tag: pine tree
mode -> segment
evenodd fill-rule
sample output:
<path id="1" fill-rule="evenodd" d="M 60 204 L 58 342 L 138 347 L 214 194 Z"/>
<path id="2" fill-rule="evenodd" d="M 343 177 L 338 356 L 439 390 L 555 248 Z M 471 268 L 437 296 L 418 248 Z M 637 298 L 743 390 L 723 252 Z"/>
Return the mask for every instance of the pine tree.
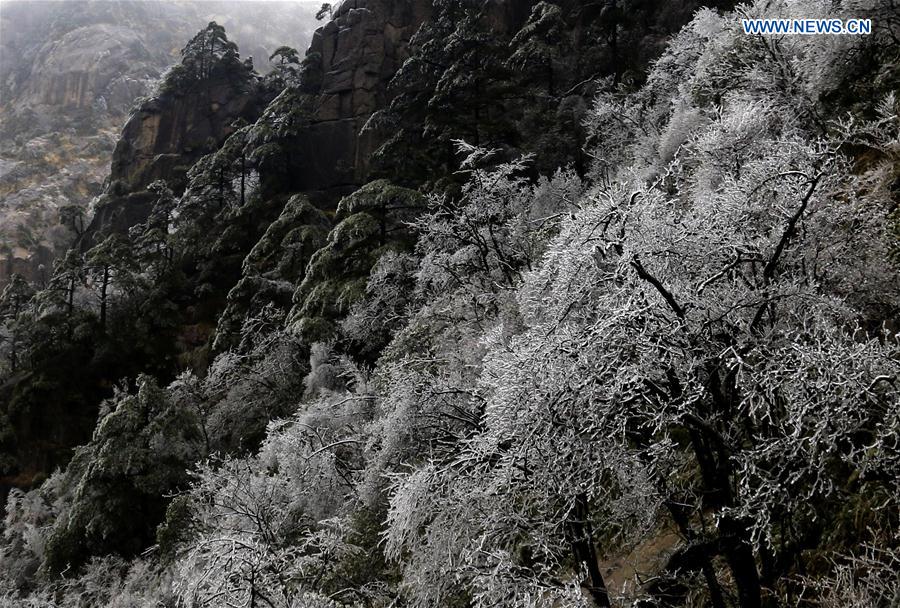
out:
<path id="1" fill-rule="evenodd" d="M 173 192 L 163 180 L 156 180 L 149 185 L 147 189 L 155 198 L 152 208 L 146 221 L 136 225 L 129 230 L 129 239 L 134 245 L 134 254 L 146 267 L 154 269 L 155 279 L 159 280 L 170 268 L 173 261 L 175 251 L 171 235 L 174 214 L 178 201 Z"/>
<path id="2" fill-rule="evenodd" d="M 216 82 L 227 83 L 237 90 L 242 91 L 247 89 L 255 74 L 251 59 L 241 61 L 237 45 L 228 39 L 223 26 L 211 21 L 206 27 L 195 35 L 181 51 L 182 62 L 169 70 L 164 79 L 162 90 L 180 94 L 192 89 L 204 90 L 208 93 L 211 86 Z"/>
<path id="3" fill-rule="evenodd" d="M 113 287 L 126 292 L 132 290 L 137 282 L 137 274 L 139 269 L 131 243 L 121 236 L 113 234 L 87 252 L 86 257 L 86 266 L 90 283 L 96 292 L 99 302 L 99 317 L 101 328 L 106 329 L 107 318 L 111 291 Z"/>
<path id="4" fill-rule="evenodd" d="M 70 249 L 65 256 L 55 261 L 53 267 L 53 273 L 47 288 L 39 294 L 40 300 L 54 307 L 58 306 L 63 308 L 70 317 L 74 311 L 75 295 L 79 287 L 84 285 L 85 275 L 84 256 L 75 249 Z"/>
<path id="5" fill-rule="evenodd" d="M 182 62 L 195 76 L 199 80 L 205 80 L 211 77 L 218 63 L 224 59 L 229 52 L 237 53 L 237 45 L 228 40 L 224 27 L 213 21 L 193 37 L 181 51 Z"/>
<path id="6" fill-rule="evenodd" d="M 552 96 L 556 95 L 556 63 L 567 54 L 566 26 L 562 9 L 555 3 L 542 1 L 535 5 L 528 21 L 509 43 L 513 53 L 508 60 L 509 66 L 520 73 L 533 74 L 545 81 L 548 95 Z"/>
<path id="7" fill-rule="evenodd" d="M 277 57 L 279 60 L 279 66 L 284 66 L 288 64 L 299 64 L 300 62 L 298 52 L 295 48 L 285 46 L 278 47 L 270 56 L 268 60 L 272 61 Z"/>
<path id="8" fill-rule="evenodd" d="M 450 176 L 459 165 L 455 141 L 460 140 L 487 147 L 509 143 L 514 137 L 506 102 L 510 81 L 505 59 L 508 53 L 507 44 L 489 25 L 485 6 L 472 0 L 462 1 L 435 1 L 435 12 L 421 27 L 410 42 L 413 52 L 391 81 L 390 86 L 395 95 L 388 109 L 374 117 L 370 126 L 383 128 L 392 134 L 375 155 L 378 170 L 405 184 L 418 184 L 429 178 L 435 180 Z"/>
<path id="9" fill-rule="evenodd" d="M 18 369 L 19 359 L 20 335 L 21 329 L 18 325 L 20 319 L 26 311 L 28 305 L 35 293 L 33 288 L 19 273 L 14 273 L 0 295 L 0 326 L 3 330 L 3 336 L 9 343 L 9 355 L 10 369 L 13 373 Z"/>

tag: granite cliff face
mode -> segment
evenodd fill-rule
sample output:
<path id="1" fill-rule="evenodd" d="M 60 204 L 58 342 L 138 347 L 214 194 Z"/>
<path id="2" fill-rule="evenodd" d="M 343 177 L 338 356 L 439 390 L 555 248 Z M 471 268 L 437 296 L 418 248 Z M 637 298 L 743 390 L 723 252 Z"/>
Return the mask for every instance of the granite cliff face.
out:
<path id="1" fill-rule="evenodd" d="M 304 190 L 330 198 L 353 189 L 366 181 L 371 154 L 380 142 L 379 133 L 363 132 L 364 125 L 374 112 L 386 106 L 389 100 L 388 83 L 409 53 L 408 46 L 410 38 L 431 12 L 431 2 L 424 0 L 351 0 L 343 3 L 329 22 L 314 34 L 306 59 L 313 65 L 312 73 L 318 75 L 305 84 L 315 91 L 314 111 L 310 126 L 299 142 L 304 161 L 300 178 Z"/>
<path id="2" fill-rule="evenodd" d="M 433 3 L 428 0 L 348 0 L 343 2 L 330 21 L 315 33 L 306 56 L 312 67 L 305 85 L 315 96 L 310 126 L 297 143 L 304 161 L 299 169 L 299 183 L 312 198 L 330 204 L 368 181 L 372 167 L 372 153 L 392 134 L 366 124 L 372 115 L 388 106 L 394 93 L 388 85 L 410 53 L 410 39 L 433 12 Z M 516 31 L 528 16 L 536 0 L 491 0 L 485 4 L 492 29 L 499 33 Z"/>
<path id="3" fill-rule="evenodd" d="M 3 140 L 0 150 L 6 169 L 0 172 L 0 257 L 0 285 L 14 272 L 39 281 L 47 280 L 54 257 L 72 243 L 73 231 L 59 224 L 59 210 L 71 204 L 82 208 L 100 192 L 108 170 L 108 156 L 116 140 L 116 124 L 123 119 L 135 99 L 148 91 L 171 58 L 170 49 L 175 44 L 171 33 L 158 40 L 146 36 L 123 14 L 104 15 L 97 5 L 76 2 L 71 6 L 56 2 L 29 3 L 5 2 L 0 19 L 0 134 Z M 89 23 L 78 23 L 76 8 L 83 8 L 81 19 Z M 141 12 L 133 17 L 150 18 Z"/>
<path id="4" fill-rule="evenodd" d="M 113 155 L 110 178 L 114 181 L 120 180 L 133 188 L 144 186 L 154 179 L 162 178 L 173 179 L 173 159 L 188 162 L 199 153 L 212 146 L 211 138 L 218 143 L 232 131 L 230 125 L 236 118 L 253 119 L 258 112 L 257 92 L 235 92 L 226 85 L 218 85 L 200 95 L 172 96 L 158 97 L 142 103 L 127 121 Z"/>
<path id="5" fill-rule="evenodd" d="M 355 0 L 342 3 L 329 22 L 315 32 L 306 54 L 305 73 L 301 88 L 308 119 L 305 127 L 292 143 L 292 184 L 325 207 L 333 207 L 339 198 L 367 181 L 370 155 L 381 142 L 382 134 L 362 130 L 370 116 L 389 102 L 388 83 L 408 55 L 409 40 L 432 10 L 430 0 Z M 250 91 L 237 93 L 224 84 L 198 93 L 164 93 L 142 103 L 128 119 L 114 151 L 109 183 L 98 203 L 83 246 L 92 245 L 98 232 L 123 231 L 146 216 L 150 208 L 145 186 L 162 177 L 176 193 L 184 191 L 186 170 L 202 156 L 217 149 L 232 131 L 231 124 L 238 117 L 253 123 L 274 94 L 260 82 Z"/>
<path id="6" fill-rule="evenodd" d="M 220 83 L 205 89 L 184 94 L 167 93 L 147 100 L 140 104 L 126 122 L 112 156 L 109 179 L 104 192 L 98 199 L 95 212 L 82 243 L 85 248 L 95 243 L 95 235 L 112 231 L 125 232 L 131 226 L 146 218 L 152 202 L 145 188 L 156 179 L 164 179 L 177 193 L 184 190 L 187 171 L 200 157 L 217 149 L 233 131 L 233 124 L 238 118 L 250 122 L 256 120 L 271 94 L 267 94 L 257 82 L 247 91 L 236 90 L 226 83 Z"/>
<path id="7" fill-rule="evenodd" d="M 4 4 L 0 19 L 3 35 L 0 69 L 0 91 L 2 95 L 5 127 L 12 128 L 16 114 L 27 112 L 36 113 L 38 120 L 49 121 L 61 117 L 48 115 L 50 110 L 69 112 L 80 109 L 122 115 L 127 113 L 135 96 L 146 92 L 148 86 L 172 59 L 171 51 L 177 43 L 175 22 L 162 11 L 128 2 L 106 5 L 86 0 L 72 3 L 53 1 L 34 3 L 12 1 Z M 160 35 L 153 35 L 153 23 L 165 24 Z M 140 27 L 141 22 L 151 26 L 149 33 Z"/>
<path id="8" fill-rule="evenodd" d="M 48 41 L 37 50 L 36 60 L 28 79 L 24 83 L 24 90 L 18 99 L 18 103 L 30 107 L 50 106 L 69 109 L 87 110 L 92 108 L 120 115 L 127 111 L 134 98 L 145 92 L 159 72 L 154 67 L 165 57 L 156 56 L 148 49 L 138 32 L 122 25 L 96 24 L 68 32 L 59 39 Z"/>

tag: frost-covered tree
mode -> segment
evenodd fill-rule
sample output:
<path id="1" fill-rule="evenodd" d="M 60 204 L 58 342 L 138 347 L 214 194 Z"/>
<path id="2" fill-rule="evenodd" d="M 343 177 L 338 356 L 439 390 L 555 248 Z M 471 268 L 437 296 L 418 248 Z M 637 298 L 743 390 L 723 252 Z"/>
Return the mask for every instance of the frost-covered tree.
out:
<path id="1" fill-rule="evenodd" d="M 190 491 L 173 501 L 163 533 L 176 539 L 176 591 L 183 601 L 200 606 L 215 606 L 224 601 L 239 605 L 306 606 L 331 606 L 339 604 L 328 596 L 344 601 L 371 601 L 384 594 L 377 584 L 368 588 L 365 580 L 367 560 L 361 542 L 359 518 L 349 517 L 355 481 L 360 472 L 360 458 L 364 442 L 360 432 L 373 411 L 364 378 L 356 373 L 357 380 L 341 388 L 333 384 L 319 386 L 318 397 L 290 419 L 271 424 L 268 438 L 257 455 L 242 459 L 217 460 L 201 465 Z"/>
<path id="2" fill-rule="evenodd" d="M 303 377 L 308 368 L 306 361 L 306 348 L 291 334 L 283 330 L 284 315 L 264 308 L 261 314 L 247 317 L 242 328 L 242 348 L 222 352 L 211 362 L 204 378 L 198 378 L 192 373 L 182 374 L 173 387 L 173 399 L 196 413 L 201 423 L 207 453 L 235 453 L 255 450 L 264 437 L 269 421 L 289 415 L 297 406 L 303 387 Z"/>
<path id="3" fill-rule="evenodd" d="M 243 351 L 249 342 L 241 329 L 267 306 L 285 311 L 290 308 L 294 287 L 305 278 L 307 266 L 312 256 L 325 242 L 331 222 L 323 212 L 311 204 L 305 196 L 295 195 L 288 200 L 277 219 L 269 225 L 263 235 L 243 261 L 241 279 L 229 292 L 227 305 L 220 317 L 214 347 L 217 351 L 236 346 Z"/>
<path id="4" fill-rule="evenodd" d="M 290 313 L 289 322 L 296 331 L 310 341 L 327 341 L 337 338 L 338 323 L 364 294 L 368 274 L 379 258 L 389 251 L 410 250 L 413 239 L 409 224 L 424 206 L 424 197 L 416 191 L 397 186 L 386 180 L 375 180 L 342 199 L 336 213 L 336 223 L 329 233 L 323 246 L 310 256 L 304 277 L 294 293 L 294 305 Z"/>
<path id="5" fill-rule="evenodd" d="M 78 568 L 91 557 L 114 552 L 130 558 L 146 547 L 163 515 L 170 495 L 187 481 L 187 468 L 201 456 L 201 434 L 196 414 L 177 403 L 151 378 L 143 376 L 138 379 L 138 390 L 134 395 L 119 391 L 105 406 L 91 442 L 79 448 L 67 468 L 64 482 L 68 499 L 60 509 L 48 536 L 43 566 L 50 572 L 58 573 L 71 568 Z"/>
<path id="6" fill-rule="evenodd" d="M 357 345 L 362 353 L 379 352 L 390 340 L 394 333 L 402 327 L 408 318 L 416 282 L 415 275 L 418 268 L 417 258 L 410 254 L 388 251 L 376 263 L 368 277 L 364 295 L 351 309 L 349 314 L 342 322 L 342 332 Z"/>
<path id="7" fill-rule="evenodd" d="M 387 551 L 406 566 L 406 594 L 421 606 L 465 596 L 473 602 L 549 605 L 582 601 L 572 586 L 580 581 L 595 604 L 608 606 L 618 594 L 686 599 L 690 595 L 716 606 L 762 606 L 766 590 L 776 589 L 792 605 L 799 590 L 789 582 L 829 525 L 847 535 L 842 551 L 854 552 L 853 528 L 842 522 L 848 502 L 874 526 L 864 533 L 879 543 L 894 543 L 896 445 L 884 432 L 896 428 L 897 344 L 893 333 L 878 326 L 898 303 L 885 220 L 892 207 L 879 164 L 861 174 L 851 170 L 848 142 L 865 140 L 876 155 L 897 134 L 895 108 L 866 125 L 839 123 L 823 138 L 810 122 L 784 121 L 779 99 L 760 74 L 716 84 L 726 95 L 698 97 L 696 86 L 709 86 L 694 61 L 715 70 L 719 51 L 740 63 L 740 34 L 704 11 L 658 64 L 645 90 L 630 98 L 599 101 L 597 116 L 635 125 L 594 187 L 566 217 L 538 263 L 509 282 L 516 290 L 517 315 L 486 314 L 483 367 L 478 382 L 483 414 L 469 438 L 434 454 L 410 473 L 393 477 Z M 683 544 L 655 574 L 655 583 L 611 590 L 596 565 L 655 535 L 666 525 L 676 528 Z M 654 100 L 653 89 L 680 73 L 690 74 L 675 103 Z M 398 384 L 387 388 L 384 403 L 401 403 Z M 889 502 L 871 503 L 872 494 Z"/>
<path id="8" fill-rule="evenodd" d="M 406 184 L 449 178 L 458 165 L 456 140 L 464 139 L 476 145 L 490 147 L 506 144 L 513 131 L 509 114 L 505 110 L 505 98 L 508 94 L 509 81 L 505 59 L 507 49 L 503 35 L 490 27 L 489 7 L 473 0 L 434 1 L 434 12 L 409 42 L 413 52 L 390 81 L 394 95 L 389 108 L 373 117 L 368 127 L 384 129 L 386 141 L 375 154 L 376 161 L 382 169 Z"/>
<path id="9" fill-rule="evenodd" d="M 417 245 L 417 253 L 422 258 L 418 289 L 429 298 L 436 295 L 470 300 L 471 313 L 478 317 L 487 309 L 491 314 L 497 311 L 496 301 L 516 285 L 523 272 L 531 268 L 540 256 L 543 242 L 553 230 L 562 212 L 580 193 L 580 181 L 570 173 L 560 173 L 551 180 L 542 180 L 537 187 L 530 184 L 526 174 L 527 158 L 515 162 L 502 164 L 494 169 L 470 168 L 470 178 L 458 199 L 448 197 L 433 197 L 430 211 L 417 219 L 416 226 L 421 235 Z M 460 143 L 461 150 L 468 153 L 464 166 L 468 167 L 490 152 Z"/>
<path id="10" fill-rule="evenodd" d="M 75 308 L 76 294 L 80 287 L 84 286 L 85 275 L 84 256 L 75 249 L 70 249 L 64 256 L 53 263 L 53 273 L 46 289 L 41 292 L 39 296 L 40 302 L 44 307 L 64 309 L 68 315 L 72 314 Z"/>
<path id="11" fill-rule="evenodd" d="M 555 81 L 557 68 L 554 64 L 569 51 L 563 43 L 567 34 L 562 10 L 557 4 L 542 1 L 535 4 L 528 21 L 509 43 L 513 50 L 508 62 L 513 69 L 528 72 L 542 73 L 540 77 L 545 81 L 548 95 L 556 95 Z"/>
<path id="12" fill-rule="evenodd" d="M 178 204 L 178 200 L 165 181 L 157 179 L 146 188 L 155 198 L 150 213 L 145 221 L 134 226 L 129 231 L 129 236 L 135 248 L 135 255 L 145 264 L 154 269 L 154 279 L 158 281 L 171 269 L 175 252 L 171 235 L 174 218 L 174 214 Z"/>
<path id="13" fill-rule="evenodd" d="M 45 530 L 55 515 L 53 502 L 48 500 L 49 490 L 53 483 L 49 482 L 43 491 L 24 492 L 15 488 L 10 491 L 5 508 L 5 518 L 3 524 L 3 534 L 0 540 L 0 563 L 2 567 L 4 583 L 0 587 L 0 593 L 13 593 L 26 588 L 37 571 L 44 557 L 46 538 Z"/>

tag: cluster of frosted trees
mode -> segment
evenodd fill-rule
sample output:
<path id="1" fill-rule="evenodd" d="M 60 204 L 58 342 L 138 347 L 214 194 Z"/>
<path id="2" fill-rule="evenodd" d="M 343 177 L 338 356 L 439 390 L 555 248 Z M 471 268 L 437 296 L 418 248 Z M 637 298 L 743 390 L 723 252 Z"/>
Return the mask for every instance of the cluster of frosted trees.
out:
<path id="1" fill-rule="evenodd" d="M 871 608 L 897 602 L 900 559 L 900 352 L 893 323 L 900 300 L 892 219 L 900 141 L 899 100 L 888 94 L 861 110 L 828 105 L 851 73 L 881 78 L 879 38 L 744 37 L 735 18 L 702 10 L 672 43 L 638 93 L 604 93 L 590 113 L 594 167 L 586 182 L 565 171 L 533 183 L 525 178 L 528 160 L 482 169 L 489 152 L 462 145 L 470 180 L 456 201 L 436 197 L 414 226 L 419 237 L 415 255 L 388 253 L 374 268 L 365 295 L 342 324 L 347 337 L 362 340 L 389 327 L 393 337 L 373 368 L 359 366 L 330 345 L 314 344 L 302 395 L 283 376 L 293 368 L 289 335 L 260 333 L 254 355 L 221 354 L 207 379 L 184 377 L 166 389 L 168 402 L 188 407 L 202 432 L 191 449 L 203 456 L 188 490 L 172 500 L 156 552 L 127 564 L 108 558 L 89 563 L 85 575 L 31 598 L 35 605 L 82 605 L 90 595 L 132 606 L 159 600 L 182 606 L 312 607 L 341 606 L 741 606 L 812 605 Z M 0 562 L 38 568 L 49 535 L 86 492 L 55 476 L 37 492 L 12 495 Z M 221 435 L 231 419 L 254 415 L 251 426 L 299 402 L 294 415 L 269 423 L 261 450 L 216 456 L 206 426 L 222 446 L 241 443 Z M 743 9 L 749 15 L 773 16 L 796 6 L 759 4 Z M 253 398 L 265 386 L 270 408 Z"/>

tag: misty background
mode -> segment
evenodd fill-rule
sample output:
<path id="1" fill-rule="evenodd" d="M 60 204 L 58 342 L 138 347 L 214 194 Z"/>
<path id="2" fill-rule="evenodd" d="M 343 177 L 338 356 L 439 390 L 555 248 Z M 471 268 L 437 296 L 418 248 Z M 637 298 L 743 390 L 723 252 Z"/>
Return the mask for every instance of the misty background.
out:
<path id="1" fill-rule="evenodd" d="M 138 99 L 152 94 L 158 81 L 168 67 L 178 62 L 184 44 L 211 20 L 220 23 L 239 47 L 242 58 L 252 57 L 254 68 L 262 74 L 270 70 L 269 56 L 278 46 L 289 45 L 303 54 L 318 23 L 314 15 L 322 3 L 288 0 L 120 0 L 1 0 L 0 5 L 0 286 L 16 271 L 39 283 L 47 278 L 53 259 L 70 245 L 78 227 L 60 221 L 61 209 L 85 209 L 100 191 L 109 172 L 109 160 L 121 127 Z"/>

